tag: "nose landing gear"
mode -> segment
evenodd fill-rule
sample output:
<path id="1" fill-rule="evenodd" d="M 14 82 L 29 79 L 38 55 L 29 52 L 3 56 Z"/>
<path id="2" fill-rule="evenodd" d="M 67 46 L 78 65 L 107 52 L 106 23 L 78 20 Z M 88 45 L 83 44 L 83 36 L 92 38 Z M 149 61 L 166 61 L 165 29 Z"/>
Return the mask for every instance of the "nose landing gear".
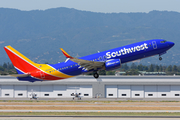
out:
<path id="1" fill-rule="evenodd" d="M 161 62 L 162 58 L 161 56 L 166 53 L 166 51 L 164 52 L 159 54 L 159 59 Z"/>

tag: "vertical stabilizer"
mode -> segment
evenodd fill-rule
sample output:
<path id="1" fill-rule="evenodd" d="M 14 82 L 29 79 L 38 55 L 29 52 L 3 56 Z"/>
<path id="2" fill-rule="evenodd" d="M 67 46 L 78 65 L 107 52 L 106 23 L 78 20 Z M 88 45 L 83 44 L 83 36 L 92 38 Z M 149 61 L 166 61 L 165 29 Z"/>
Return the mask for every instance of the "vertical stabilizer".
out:
<path id="1" fill-rule="evenodd" d="M 5 46 L 4 48 L 10 59 L 12 63 L 16 69 L 18 73 L 18 74 L 22 74 L 29 73 L 27 72 L 33 71 L 37 69 L 38 64 L 35 63 L 26 57 L 16 50 L 10 46 Z"/>

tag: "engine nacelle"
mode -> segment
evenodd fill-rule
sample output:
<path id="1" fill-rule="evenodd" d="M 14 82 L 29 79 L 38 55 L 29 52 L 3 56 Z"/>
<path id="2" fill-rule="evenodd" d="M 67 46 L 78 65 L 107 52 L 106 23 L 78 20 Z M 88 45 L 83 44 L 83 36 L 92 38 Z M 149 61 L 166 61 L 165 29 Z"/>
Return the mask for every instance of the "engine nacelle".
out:
<path id="1" fill-rule="evenodd" d="M 121 60 L 119 59 L 114 59 L 112 60 L 111 60 L 105 63 L 105 68 L 107 71 L 110 70 L 116 69 L 120 67 L 121 65 Z"/>

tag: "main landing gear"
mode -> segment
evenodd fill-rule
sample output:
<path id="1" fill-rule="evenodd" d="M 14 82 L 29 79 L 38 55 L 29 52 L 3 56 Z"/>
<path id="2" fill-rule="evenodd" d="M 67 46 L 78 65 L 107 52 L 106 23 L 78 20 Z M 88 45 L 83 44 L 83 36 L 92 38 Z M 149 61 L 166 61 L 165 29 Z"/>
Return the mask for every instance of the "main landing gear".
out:
<path id="1" fill-rule="evenodd" d="M 159 58 L 160 62 L 162 59 L 162 57 L 160 55 Z"/>
<path id="2" fill-rule="evenodd" d="M 99 76 L 100 75 L 96 72 L 93 73 L 94 78 L 98 78 Z"/>

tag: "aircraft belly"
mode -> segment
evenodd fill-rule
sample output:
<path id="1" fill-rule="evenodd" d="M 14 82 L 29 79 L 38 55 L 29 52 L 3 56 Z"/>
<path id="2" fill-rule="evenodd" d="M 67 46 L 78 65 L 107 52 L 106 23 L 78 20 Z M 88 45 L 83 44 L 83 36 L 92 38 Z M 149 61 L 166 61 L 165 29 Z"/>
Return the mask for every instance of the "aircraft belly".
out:
<path id="1" fill-rule="evenodd" d="M 121 63 L 124 63 L 132 61 L 143 58 L 145 56 L 142 54 L 138 54 L 140 55 L 134 55 L 130 57 L 125 57 L 121 59 Z"/>
<path id="2" fill-rule="evenodd" d="M 68 75 L 73 76 L 80 75 L 82 73 L 82 69 L 81 69 L 75 68 L 77 69 L 67 70 L 62 71 L 63 73 Z"/>
<path id="3" fill-rule="evenodd" d="M 154 50 L 148 51 L 142 53 L 131 55 L 133 56 L 128 56 L 121 59 L 121 62 L 124 63 L 136 60 L 148 57 L 159 54 L 166 51 L 165 49 L 156 50 L 158 49 Z"/>

